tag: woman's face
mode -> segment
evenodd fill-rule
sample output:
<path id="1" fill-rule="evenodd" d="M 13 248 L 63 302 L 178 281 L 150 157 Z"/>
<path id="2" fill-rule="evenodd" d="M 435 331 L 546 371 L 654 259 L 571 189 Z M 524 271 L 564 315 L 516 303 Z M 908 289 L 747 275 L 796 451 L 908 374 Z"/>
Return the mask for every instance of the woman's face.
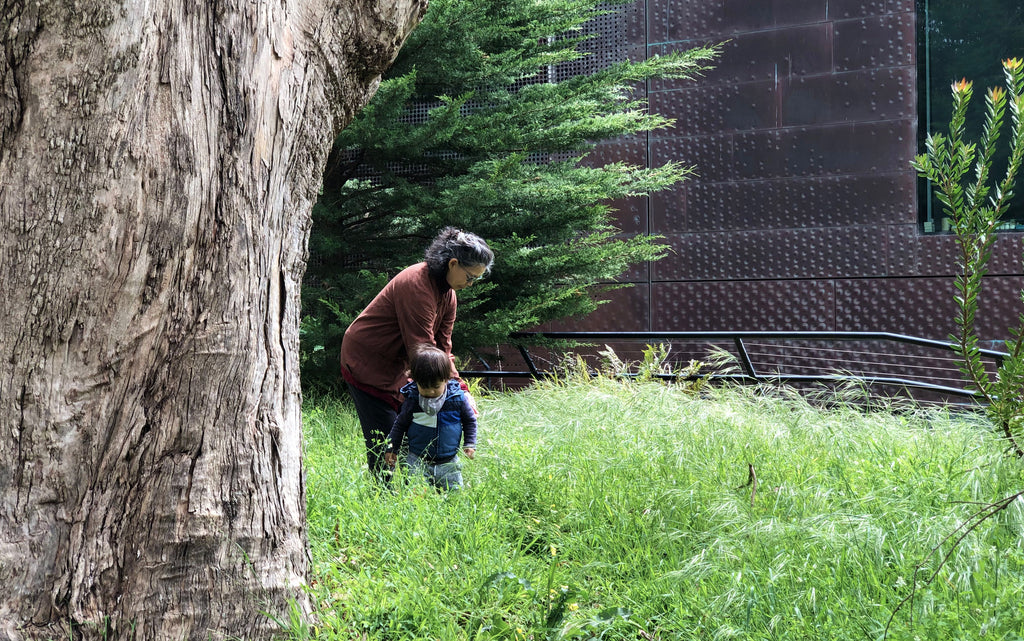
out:
<path id="1" fill-rule="evenodd" d="M 478 265 L 467 267 L 461 264 L 457 259 L 453 258 L 448 261 L 448 267 L 446 279 L 450 287 L 454 290 L 458 291 L 466 288 L 470 286 L 483 275 L 486 270 L 484 265 Z"/>

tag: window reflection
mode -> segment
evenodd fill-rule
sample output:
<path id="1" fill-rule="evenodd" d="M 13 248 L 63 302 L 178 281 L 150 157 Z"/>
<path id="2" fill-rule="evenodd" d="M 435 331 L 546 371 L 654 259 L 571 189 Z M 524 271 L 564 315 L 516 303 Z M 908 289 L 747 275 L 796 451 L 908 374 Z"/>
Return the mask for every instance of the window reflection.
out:
<path id="1" fill-rule="evenodd" d="M 1015 0 L 916 0 L 918 43 L 918 90 L 919 104 L 918 153 L 923 153 L 925 138 L 929 132 L 947 132 L 951 114 L 950 84 L 963 77 L 974 82 L 974 94 L 967 118 L 966 139 L 975 141 L 980 137 L 984 117 L 985 89 L 1005 85 L 1001 60 L 1024 55 L 1024 2 Z M 941 205 L 925 179 L 919 179 L 919 202 L 921 206 L 921 219 L 925 231 L 940 231 L 949 230 Z M 1008 111 L 991 174 L 998 179 L 1004 175 L 1007 162 L 1009 115 Z M 1005 229 L 1024 229 L 1024 194 L 1017 193 L 1006 215 Z"/>

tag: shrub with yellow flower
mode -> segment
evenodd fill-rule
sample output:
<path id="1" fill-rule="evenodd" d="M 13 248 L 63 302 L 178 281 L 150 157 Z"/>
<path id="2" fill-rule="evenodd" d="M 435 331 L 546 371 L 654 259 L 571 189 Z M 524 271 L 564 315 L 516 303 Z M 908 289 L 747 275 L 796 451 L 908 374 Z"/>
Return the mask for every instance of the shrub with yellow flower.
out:
<path id="1" fill-rule="evenodd" d="M 1019 327 L 1008 329 L 1013 338 L 1007 341 L 1008 358 L 1003 361 L 994 377 L 987 371 L 981 358 L 975 322 L 982 282 L 1002 218 L 1008 207 L 1024 157 L 1024 65 L 1021 58 L 1008 58 L 1002 61 L 1006 87 L 993 87 L 986 92 L 985 120 L 981 138 L 975 142 L 965 140 L 966 115 L 972 92 L 972 82 L 964 78 L 951 84 L 953 113 L 947 134 L 931 133 L 926 138 L 926 153 L 916 156 L 912 164 L 919 174 L 930 181 L 957 238 L 960 272 L 957 277 L 957 334 L 954 338 L 964 376 L 982 395 L 989 415 L 1001 429 L 1011 448 L 1020 457 L 1024 457 L 1024 401 L 1019 391 L 1024 388 L 1024 316 Z M 990 178 L 995 151 L 1008 109 L 1010 113 L 1009 154 L 1005 174 L 998 180 Z"/>

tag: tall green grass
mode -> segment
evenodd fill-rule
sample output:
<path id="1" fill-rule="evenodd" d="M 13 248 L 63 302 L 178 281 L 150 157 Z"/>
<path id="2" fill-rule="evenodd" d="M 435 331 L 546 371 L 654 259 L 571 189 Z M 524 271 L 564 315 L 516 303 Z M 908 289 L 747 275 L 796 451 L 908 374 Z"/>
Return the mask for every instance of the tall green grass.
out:
<path id="1" fill-rule="evenodd" d="M 1019 501 L 970 533 L 930 583 L 925 583 L 950 548 L 939 544 L 978 507 L 1024 487 L 1024 465 L 1010 456 L 984 423 L 957 415 L 906 408 L 872 411 L 837 402 L 822 410 L 794 394 L 752 389 L 708 389 L 697 395 L 657 383 L 629 384 L 602 377 L 541 383 L 524 391 L 481 396 L 480 440 L 475 461 L 464 461 L 465 488 L 443 495 L 413 481 L 383 492 L 368 479 L 360 432 L 351 408 L 338 402 L 309 402 L 305 415 L 309 531 L 313 557 L 314 624 L 291 634 L 322 639 L 881 639 L 894 609 L 917 582 L 915 597 L 893 618 L 889 639 L 1020 639 L 1024 633 L 1024 505 Z"/>

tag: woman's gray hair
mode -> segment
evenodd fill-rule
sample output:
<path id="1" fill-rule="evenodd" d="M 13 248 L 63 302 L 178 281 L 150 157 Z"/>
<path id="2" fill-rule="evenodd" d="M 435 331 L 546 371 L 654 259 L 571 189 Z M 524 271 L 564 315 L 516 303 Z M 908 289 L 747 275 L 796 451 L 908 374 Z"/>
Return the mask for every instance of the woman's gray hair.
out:
<path id="1" fill-rule="evenodd" d="M 440 232 L 427 249 L 425 253 L 425 259 L 431 272 L 438 274 L 446 274 L 449 261 L 453 258 L 465 267 L 484 266 L 485 274 L 489 272 L 494 260 L 493 252 L 484 240 L 475 234 L 463 231 L 453 227 L 446 227 Z"/>

